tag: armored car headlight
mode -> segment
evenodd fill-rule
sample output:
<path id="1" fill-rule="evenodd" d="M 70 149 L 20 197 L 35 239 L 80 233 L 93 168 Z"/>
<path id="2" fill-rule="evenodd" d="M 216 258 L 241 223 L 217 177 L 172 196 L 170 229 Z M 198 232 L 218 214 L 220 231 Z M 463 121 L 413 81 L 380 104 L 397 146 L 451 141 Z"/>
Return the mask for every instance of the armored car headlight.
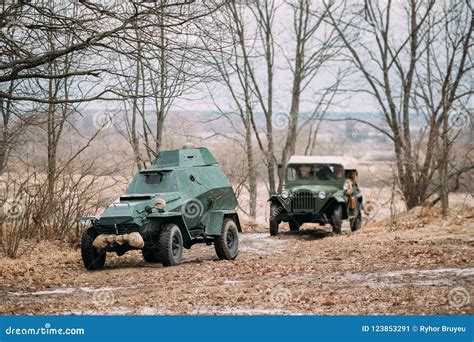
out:
<path id="1" fill-rule="evenodd" d="M 318 198 L 321 199 L 325 199 L 326 197 L 326 192 L 324 191 L 320 191 L 318 194 Z"/>
<path id="2" fill-rule="evenodd" d="M 155 200 L 154 207 L 159 211 L 165 210 L 164 209 L 166 205 L 166 201 L 164 199 L 158 198 Z"/>
<path id="3" fill-rule="evenodd" d="M 283 199 L 287 199 L 289 196 L 289 192 L 288 190 L 284 190 L 281 192 L 281 196 Z"/>

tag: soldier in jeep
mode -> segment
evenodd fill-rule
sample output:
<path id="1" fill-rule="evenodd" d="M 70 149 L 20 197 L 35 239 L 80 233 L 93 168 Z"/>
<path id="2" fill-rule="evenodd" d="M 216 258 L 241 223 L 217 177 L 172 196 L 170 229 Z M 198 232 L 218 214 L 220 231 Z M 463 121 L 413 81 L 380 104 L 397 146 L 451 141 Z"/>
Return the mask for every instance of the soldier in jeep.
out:
<path id="1" fill-rule="evenodd" d="M 307 165 L 301 165 L 299 168 L 298 172 L 299 174 L 299 179 L 310 179 L 311 177 L 311 170 L 312 170 L 311 166 Z"/>
<path id="2" fill-rule="evenodd" d="M 344 175 L 344 168 L 342 166 L 338 165 L 337 164 L 334 168 L 334 179 L 337 180 L 342 179 Z"/>

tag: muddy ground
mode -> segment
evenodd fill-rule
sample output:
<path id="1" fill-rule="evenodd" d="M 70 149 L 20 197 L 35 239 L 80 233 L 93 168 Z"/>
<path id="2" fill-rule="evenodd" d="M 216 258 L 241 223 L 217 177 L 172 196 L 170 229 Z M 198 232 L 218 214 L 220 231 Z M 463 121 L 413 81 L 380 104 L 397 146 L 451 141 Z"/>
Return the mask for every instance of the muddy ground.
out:
<path id="1" fill-rule="evenodd" d="M 234 262 L 220 261 L 216 258 L 213 246 L 196 245 L 190 250 L 185 250 L 183 264 L 177 267 L 164 268 L 160 265 L 144 263 L 139 250 L 119 258 L 109 253 L 105 269 L 97 272 L 84 272 L 79 250 L 49 242 L 28 242 L 28 250 L 17 260 L 0 257 L 0 314 L 134 314 L 157 315 L 180 314 L 397 314 L 474 314 L 472 300 L 474 284 L 474 217 L 454 215 L 448 220 L 425 217 L 408 217 L 391 227 L 385 223 L 372 223 L 359 232 L 350 234 L 347 230 L 341 235 L 333 235 L 328 227 L 309 225 L 296 234 L 284 232 L 277 237 L 269 237 L 265 231 L 240 234 L 240 253 Z"/>

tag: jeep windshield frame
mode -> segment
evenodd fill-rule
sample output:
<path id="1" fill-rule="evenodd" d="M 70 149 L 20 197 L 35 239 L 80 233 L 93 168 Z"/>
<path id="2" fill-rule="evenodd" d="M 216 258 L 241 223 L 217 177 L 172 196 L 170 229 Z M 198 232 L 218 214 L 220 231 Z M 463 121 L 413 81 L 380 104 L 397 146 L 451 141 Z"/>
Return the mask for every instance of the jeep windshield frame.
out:
<path id="1" fill-rule="evenodd" d="M 293 163 L 295 164 L 288 164 L 286 168 L 285 179 L 286 184 L 343 184 L 345 180 L 345 172 L 344 168 L 341 164 L 325 163 L 314 163 L 310 164 L 304 163 L 299 164 Z"/>

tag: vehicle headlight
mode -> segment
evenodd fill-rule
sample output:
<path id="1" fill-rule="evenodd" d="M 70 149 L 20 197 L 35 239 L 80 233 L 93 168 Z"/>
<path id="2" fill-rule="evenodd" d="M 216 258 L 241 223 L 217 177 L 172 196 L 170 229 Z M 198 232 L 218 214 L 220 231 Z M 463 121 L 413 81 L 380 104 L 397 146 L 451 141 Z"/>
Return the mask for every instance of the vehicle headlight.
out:
<path id="1" fill-rule="evenodd" d="M 288 190 L 284 190 L 281 192 L 281 196 L 283 199 L 287 199 L 289 196 L 289 192 Z"/>
<path id="2" fill-rule="evenodd" d="M 344 191 L 345 190 L 348 190 L 350 186 L 349 185 L 346 181 L 343 186 Z"/>
<path id="3" fill-rule="evenodd" d="M 324 191 L 320 191 L 318 194 L 318 198 L 321 199 L 325 199 L 326 197 L 326 192 Z"/>
<path id="4" fill-rule="evenodd" d="M 160 210 L 158 211 L 164 210 L 165 206 L 166 206 L 166 202 L 165 200 L 161 198 L 157 198 L 154 203 L 154 207 L 158 210 Z"/>

